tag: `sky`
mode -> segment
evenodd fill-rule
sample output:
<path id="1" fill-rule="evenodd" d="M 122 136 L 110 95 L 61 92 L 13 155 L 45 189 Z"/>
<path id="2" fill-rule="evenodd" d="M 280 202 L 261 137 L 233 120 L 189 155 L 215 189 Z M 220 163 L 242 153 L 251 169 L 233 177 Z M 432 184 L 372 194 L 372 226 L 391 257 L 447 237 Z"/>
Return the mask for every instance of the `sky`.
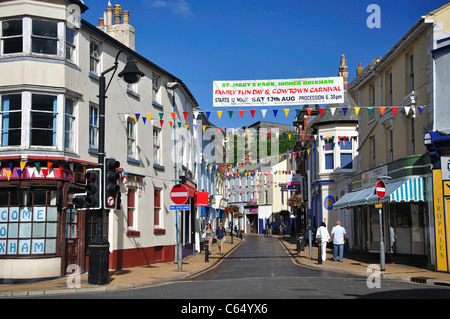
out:
<path id="1" fill-rule="evenodd" d="M 284 107 L 239 107 L 221 108 L 213 107 L 213 81 L 287 79 L 338 76 L 341 54 L 345 54 L 349 73 L 348 84 L 354 79 L 359 62 L 365 68 L 376 56 L 383 57 L 394 44 L 424 15 L 449 2 L 441 0 L 325 0 L 314 1 L 294 0 L 227 0 L 111 0 L 112 6 L 119 3 L 123 10 L 130 10 L 130 23 L 136 30 L 136 52 L 182 80 L 187 86 L 197 101 L 201 110 L 211 112 L 209 120 L 218 127 L 236 128 L 249 125 L 257 121 L 266 121 L 290 124 L 295 120 L 295 106 L 287 107 L 292 109 L 287 118 L 281 109 L 275 117 L 271 109 L 280 109 Z M 96 26 L 107 7 L 108 0 L 83 0 L 89 8 L 81 17 Z M 258 109 L 270 109 L 264 118 Z M 369 27 L 367 20 L 378 23 L 377 27 Z M 373 3 L 379 7 L 379 16 L 372 8 Z M 249 109 L 257 109 L 253 119 Z M 224 110 L 219 120 L 216 110 Z M 238 110 L 245 110 L 244 115 L 240 117 Z M 228 110 L 234 111 L 231 119 L 228 114 Z"/>

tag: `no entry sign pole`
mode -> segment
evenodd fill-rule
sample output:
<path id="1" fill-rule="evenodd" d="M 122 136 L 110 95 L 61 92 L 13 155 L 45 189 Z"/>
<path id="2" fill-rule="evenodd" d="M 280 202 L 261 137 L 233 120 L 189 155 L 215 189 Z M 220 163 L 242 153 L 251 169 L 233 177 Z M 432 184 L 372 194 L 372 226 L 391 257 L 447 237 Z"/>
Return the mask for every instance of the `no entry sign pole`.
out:
<path id="1" fill-rule="evenodd" d="M 187 187 L 181 184 L 177 184 L 172 188 L 170 193 L 170 197 L 173 203 L 177 205 L 181 205 L 185 204 L 188 199 L 188 192 Z M 182 271 L 182 254 L 181 231 L 179 228 L 181 227 L 181 211 L 179 215 L 177 208 L 176 213 L 176 217 L 177 239 L 177 248 L 178 270 Z"/>
<path id="2" fill-rule="evenodd" d="M 380 269 L 381 271 L 385 271 L 385 252 L 383 236 L 383 232 L 382 211 L 382 205 L 383 204 L 379 203 L 375 206 L 379 209 L 380 241 Z M 383 181 L 379 180 L 376 185 L 375 191 L 380 200 L 384 198 L 386 194 L 386 189 L 385 185 Z"/>

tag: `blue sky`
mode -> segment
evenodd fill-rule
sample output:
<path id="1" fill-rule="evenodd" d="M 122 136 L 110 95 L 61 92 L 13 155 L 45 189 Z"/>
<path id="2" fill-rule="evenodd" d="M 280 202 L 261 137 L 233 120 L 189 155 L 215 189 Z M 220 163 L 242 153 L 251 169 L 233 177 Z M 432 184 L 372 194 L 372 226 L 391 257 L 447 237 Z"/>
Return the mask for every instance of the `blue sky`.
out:
<path id="1" fill-rule="evenodd" d="M 136 51 L 169 72 L 183 80 L 193 94 L 202 110 L 212 112 L 209 120 L 219 127 L 240 127 L 261 120 L 292 124 L 296 111 L 290 111 L 288 118 L 281 110 L 275 118 L 270 110 L 264 119 L 259 110 L 251 119 L 250 107 L 222 109 L 212 107 L 212 81 L 217 80 L 244 80 L 287 79 L 338 76 L 340 54 L 345 54 L 349 75 L 349 83 L 355 76 L 359 61 L 365 67 L 377 56 L 382 57 L 409 29 L 423 15 L 438 8 L 448 2 L 441 0 L 326 0 L 314 1 L 292 0 L 247 0 L 243 1 L 227 0 L 111 0 L 112 5 L 120 4 L 123 10 L 130 10 L 130 23 L 136 29 Z M 89 9 L 81 17 L 96 26 L 107 6 L 108 0 L 84 0 Z M 366 20 L 373 13 L 366 10 L 370 4 L 376 4 L 380 7 L 381 28 L 368 28 Z M 216 110 L 224 110 L 221 120 L 217 117 Z M 238 109 L 247 110 L 241 120 Z M 227 110 L 234 110 L 233 117 L 229 118 Z"/>

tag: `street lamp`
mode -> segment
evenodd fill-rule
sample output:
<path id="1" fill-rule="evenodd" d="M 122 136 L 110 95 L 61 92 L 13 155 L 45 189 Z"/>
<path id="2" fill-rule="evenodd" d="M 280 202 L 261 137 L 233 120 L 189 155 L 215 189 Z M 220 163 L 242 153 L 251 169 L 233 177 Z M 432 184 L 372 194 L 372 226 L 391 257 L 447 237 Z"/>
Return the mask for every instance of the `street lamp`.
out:
<path id="1" fill-rule="evenodd" d="M 98 156 L 98 165 L 101 170 L 101 176 L 104 176 L 105 141 L 105 107 L 106 93 L 118 67 L 118 61 L 119 55 L 123 52 L 127 54 L 127 62 L 123 71 L 118 74 L 119 77 L 123 78 L 126 83 L 131 84 L 137 83 L 144 74 L 137 67 L 131 56 L 122 49 L 116 54 L 114 65 L 108 69 L 101 73 L 99 80 L 99 133 Z M 101 200 L 101 205 L 100 209 L 96 210 L 97 216 L 97 235 L 89 244 L 89 263 L 88 284 L 101 285 L 107 284 L 108 280 L 109 258 L 109 243 L 107 239 L 103 237 L 103 223 L 104 201 L 103 194 L 100 194 Z M 107 87 L 106 85 L 105 74 L 114 71 Z"/>

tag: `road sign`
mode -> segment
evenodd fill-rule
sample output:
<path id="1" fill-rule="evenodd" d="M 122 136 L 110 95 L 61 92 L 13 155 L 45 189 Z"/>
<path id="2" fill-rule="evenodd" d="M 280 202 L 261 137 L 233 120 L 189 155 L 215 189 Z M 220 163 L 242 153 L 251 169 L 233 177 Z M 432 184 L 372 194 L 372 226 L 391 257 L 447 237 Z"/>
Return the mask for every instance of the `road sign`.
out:
<path id="1" fill-rule="evenodd" d="M 181 184 L 178 184 L 173 187 L 170 193 L 170 197 L 173 203 L 179 205 L 185 204 L 189 196 L 188 197 L 188 192 L 187 187 Z"/>
<path id="2" fill-rule="evenodd" d="M 113 196 L 109 196 L 107 199 L 107 205 L 110 207 L 114 207 L 115 203 L 115 198 Z"/>
<path id="3" fill-rule="evenodd" d="M 376 193 L 379 198 L 382 199 L 385 197 L 386 193 L 386 188 L 384 183 L 380 180 L 379 180 L 376 185 Z"/>
<path id="4" fill-rule="evenodd" d="M 170 210 L 188 210 L 190 209 L 190 205 L 186 204 L 184 205 L 171 205 L 169 206 Z"/>

